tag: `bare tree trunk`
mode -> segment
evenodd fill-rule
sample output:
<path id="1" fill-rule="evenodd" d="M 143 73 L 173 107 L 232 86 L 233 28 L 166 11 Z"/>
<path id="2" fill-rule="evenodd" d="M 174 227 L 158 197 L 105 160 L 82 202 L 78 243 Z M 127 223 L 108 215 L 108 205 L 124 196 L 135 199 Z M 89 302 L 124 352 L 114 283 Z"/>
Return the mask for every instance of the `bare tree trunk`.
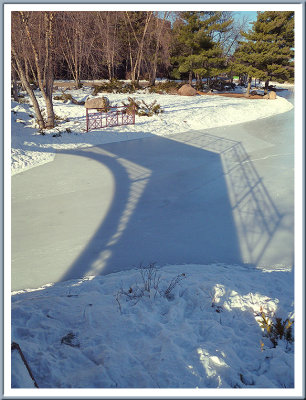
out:
<path id="1" fill-rule="evenodd" d="M 265 82 L 264 92 L 265 96 L 268 92 L 269 80 L 268 78 Z"/>
<path id="2" fill-rule="evenodd" d="M 196 81 L 197 85 L 200 85 L 201 83 L 201 78 L 199 74 L 196 74 Z"/>
<path id="3" fill-rule="evenodd" d="M 21 18 L 25 28 L 25 31 L 29 40 L 34 56 L 38 82 L 40 90 L 44 98 L 46 104 L 47 114 L 47 118 L 46 129 L 53 128 L 55 124 L 55 117 L 53 109 L 52 95 L 53 83 L 53 72 L 52 53 L 51 55 L 53 40 L 53 23 L 54 13 L 50 12 L 43 12 L 43 19 L 45 31 L 45 62 L 44 64 L 45 68 L 43 69 L 41 65 L 41 62 L 38 51 L 34 44 L 33 38 L 29 28 L 28 21 L 23 11 L 20 11 Z"/>
<path id="4" fill-rule="evenodd" d="M 245 95 L 247 97 L 249 97 L 251 85 L 252 80 L 252 76 L 248 76 L 248 82 L 247 89 Z"/>
<path id="5" fill-rule="evenodd" d="M 12 47 L 11 45 L 13 55 L 15 60 L 18 72 L 19 77 L 23 86 L 27 92 L 32 102 L 35 113 L 37 118 L 37 122 L 38 124 L 40 129 L 45 129 L 45 123 L 43 119 L 39 105 L 32 88 L 29 82 L 26 77 L 25 72 L 23 68 L 20 60 L 15 50 L 13 43 L 12 42 Z"/>
<path id="6" fill-rule="evenodd" d="M 138 83 L 139 83 L 140 75 L 140 70 L 143 54 L 143 49 L 145 36 L 149 25 L 149 23 L 153 14 L 153 12 L 147 12 L 146 19 L 143 32 L 140 41 L 138 39 L 134 28 L 131 22 L 130 17 L 127 11 L 126 12 L 126 16 L 136 41 L 138 47 L 137 51 L 136 60 L 133 67 L 131 72 L 132 74 L 132 80 L 137 82 Z"/>
<path id="7" fill-rule="evenodd" d="M 192 77 L 193 75 L 191 69 L 189 72 L 189 80 L 188 81 L 191 86 L 192 84 Z"/>
<path id="8" fill-rule="evenodd" d="M 106 45 L 106 58 L 107 66 L 108 70 L 109 80 L 113 79 L 112 67 L 112 63 L 111 62 L 112 58 L 110 42 L 110 14 L 111 13 L 107 12 L 106 17 L 106 39 L 105 37 Z"/>
<path id="9" fill-rule="evenodd" d="M 14 100 L 14 101 L 19 102 L 18 92 L 17 79 L 17 74 L 14 66 L 12 66 L 12 93 Z"/>
<path id="10" fill-rule="evenodd" d="M 163 20 L 161 21 L 158 31 L 156 40 L 156 44 L 153 62 L 153 65 L 150 80 L 150 85 L 152 86 L 156 85 L 155 84 L 157 69 L 158 51 L 159 49 L 161 36 L 166 19 L 169 13 L 170 12 L 164 12 Z M 159 21 L 159 20 L 157 17 L 157 26 Z"/>
<path id="11" fill-rule="evenodd" d="M 44 98 L 46 103 L 47 115 L 47 119 L 46 128 L 53 128 L 55 125 L 55 116 L 53 106 L 53 101 L 52 96 L 54 79 L 53 70 L 53 56 L 52 52 L 53 48 L 53 24 L 54 14 L 50 12 L 44 12 L 44 18 L 46 33 L 45 45 L 46 51 L 46 59 L 48 63 L 45 67 L 45 89 L 43 93 Z"/>

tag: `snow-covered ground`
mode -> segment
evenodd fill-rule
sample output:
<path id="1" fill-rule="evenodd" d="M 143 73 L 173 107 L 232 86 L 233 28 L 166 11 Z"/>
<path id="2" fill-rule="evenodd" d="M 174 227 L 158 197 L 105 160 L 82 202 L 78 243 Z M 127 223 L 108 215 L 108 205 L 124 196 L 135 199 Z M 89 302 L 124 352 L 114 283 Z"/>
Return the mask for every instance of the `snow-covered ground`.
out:
<path id="1" fill-rule="evenodd" d="M 60 100 L 54 100 L 54 111 L 59 120 L 58 126 L 42 135 L 38 132 L 33 115 L 33 109 L 27 104 L 12 103 L 12 113 L 11 118 L 12 130 L 12 159 L 11 169 L 12 175 L 33 167 L 53 160 L 56 150 L 63 149 L 69 149 L 113 142 L 136 139 L 154 135 L 167 136 L 192 129 L 204 129 L 236 124 L 267 117 L 290 110 L 294 106 L 284 98 L 278 96 L 276 100 L 249 100 L 242 98 L 230 98 L 218 96 L 199 96 L 191 97 L 170 95 L 148 94 L 143 90 L 135 94 L 130 95 L 124 94 L 106 94 L 112 105 L 121 105 L 122 100 L 126 102 L 129 96 L 140 100 L 144 99 L 148 105 L 156 100 L 165 112 L 151 117 L 136 117 L 135 125 L 112 127 L 86 132 L 85 113 L 85 106 L 75 105 L 70 102 L 64 103 Z M 78 101 L 85 100 L 90 94 L 93 89 L 86 87 L 82 89 L 68 91 Z M 42 105 L 44 100 L 38 94 L 39 101 Z M 60 95 L 61 91 L 54 95 Z"/>
<path id="2" fill-rule="evenodd" d="M 294 388 L 294 358 L 293 345 L 282 339 L 275 348 L 259 326 L 261 310 L 266 315 L 294 319 L 293 308 L 293 272 L 268 272 L 228 265 L 185 265 L 157 268 L 153 271 L 150 291 L 144 291 L 143 275 L 144 281 L 149 282 L 149 270 L 136 269 L 94 278 L 48 285 L 38 290 L 12 293 L 12 341 L 18 342 L 24 353 L 39 387 L 44 388 Z M 26 385 L 26 380 L 20 382 L 20 375 L 13 360 L 12 379 L 13 387 Z M 174 287 L 167 297 L 165 293 L 172 282 Z M 175 285 L 175 279 L 181 280 Z"/>
<path id="3" fill-rule="evenodd" d="M 12 340 L 20 345 L 40 388 L 238 388 L 280 388 L 294 388 L 294 344 L 280 338 L 275 348 L 260 326 L 263 315 L 271 322 L 278 318 L 294 320 L 294 275 L 292 270 L 284 271 L 258 270 L 236 265 L 178 265 L 158 267 L 150 271 L 133 269 L 109 275 L 47 285 L 36 290 L 26 290 L 12 293 Z M 293 104 L 278 96 L 274 101 L 241 99 L 212 96 L 183 97 L 167 95 L 149 95 L 142 92 L 130 96 L 150 103 L 156 99 L 165 112 L 155 117 L 136 117 L 136 125 L 85 132 L 85 107 L 54 100 L 56 115 L 61 118 L 58 126 L 44 135 L 38 133 L 32 114 L 32 108 L 27 104 L 12 103 L 12 175 L 52 160 L 57 149 L 75 148 L 158 135 L 165 136 L 193 129 L 209 128 L 240 123 L 270 116 L 290 110 Z M 34 387 L 15 349 L 12 358 L 12 388 Z M 83 100 L 90 94 L 91 88 L 69 91 L 75 99 Z M 113 105 L 127 99 L 128 95 L 106 94 Z M 151 290 L 145 290 L 144 280 L 148 282 L 151 275 Z"/>

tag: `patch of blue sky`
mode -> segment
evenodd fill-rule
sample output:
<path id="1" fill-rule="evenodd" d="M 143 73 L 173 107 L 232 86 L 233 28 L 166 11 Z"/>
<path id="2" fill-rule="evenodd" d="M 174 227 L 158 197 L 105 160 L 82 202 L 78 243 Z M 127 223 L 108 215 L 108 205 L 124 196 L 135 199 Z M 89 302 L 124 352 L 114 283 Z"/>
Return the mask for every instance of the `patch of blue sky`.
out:
<path id="1" fill-rule="evenodd" d="M 245 18 L 247 18 L 249 23 L 256 21 L 257 17 L 257 12 L 255 11 L 236 11 L 233 13 L 234 18 L 240 21 L 241 21 Z"/>

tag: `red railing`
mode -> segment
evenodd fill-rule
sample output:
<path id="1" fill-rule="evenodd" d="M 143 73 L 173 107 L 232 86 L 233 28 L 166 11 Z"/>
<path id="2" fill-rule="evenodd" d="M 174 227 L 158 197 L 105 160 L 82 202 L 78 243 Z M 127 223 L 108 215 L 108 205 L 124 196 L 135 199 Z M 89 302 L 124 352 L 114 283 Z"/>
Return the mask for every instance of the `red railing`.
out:
<path id="1" fill-rule="evenodd" d="M 108 112 L 97 112 L 97 109 L 90 108 L 86 108 L 86 133 L 90 130 L 95 129 L 105 128 L 111 126 L 120 126 L 124 125 L 135 124 L 135 109 L 130 110 L 125 106 L 118 106 L 114 107 L 111 107 Z M 95 112 L 90 112 L 90 110 L 95 110 Z"/>

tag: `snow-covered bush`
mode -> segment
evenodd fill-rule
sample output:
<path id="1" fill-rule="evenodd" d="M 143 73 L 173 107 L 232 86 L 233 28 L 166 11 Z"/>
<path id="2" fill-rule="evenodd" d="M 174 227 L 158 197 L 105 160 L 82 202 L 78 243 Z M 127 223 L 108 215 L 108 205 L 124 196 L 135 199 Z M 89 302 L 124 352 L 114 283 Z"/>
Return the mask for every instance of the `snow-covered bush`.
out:
<path id="1" fill-rule="evenodd" d="M 135 110 L 136 115 L 143 116 L 147 116 L 149 117 L 163 112 L 163 110 L 156 100 L 149 104 L 144 101 L 143 98 L 140 102 L 134 98 L 130 97 L 128 97 L 128 103 L 122 101 L 122 104 L 127 108 L 127 112 L 130 113 L 134 110 Z"/>
<path id="2" fill-rule="evenodd" d="M 174 298 L 173 291 L 178 284 L 184 279 L 186 278 L 186 274 L 182 273 L 173 278 L 172 278 L 170 282 L 164 282 L 161 275 L 156 267 L 154 263 L 150 263 L 147 267 L 141 265 L 139 268 L 141 278 L 141 282 L 139 285 L 137 282 L 133 285 L 130 285 L 129 289 L 124 289 L 121 287 L 119 291 L 115 294 L 115 298 L 119 306 L 120 313 L 121 311 L 122 313 L 121 300 L 122 295 L 126 301 L 132 301 L 132 305 L 136 305 L 141 298 L 146 297 L 155 299 L 157 296 L 166 298 L 167 300 L 171 300 Z"/>

